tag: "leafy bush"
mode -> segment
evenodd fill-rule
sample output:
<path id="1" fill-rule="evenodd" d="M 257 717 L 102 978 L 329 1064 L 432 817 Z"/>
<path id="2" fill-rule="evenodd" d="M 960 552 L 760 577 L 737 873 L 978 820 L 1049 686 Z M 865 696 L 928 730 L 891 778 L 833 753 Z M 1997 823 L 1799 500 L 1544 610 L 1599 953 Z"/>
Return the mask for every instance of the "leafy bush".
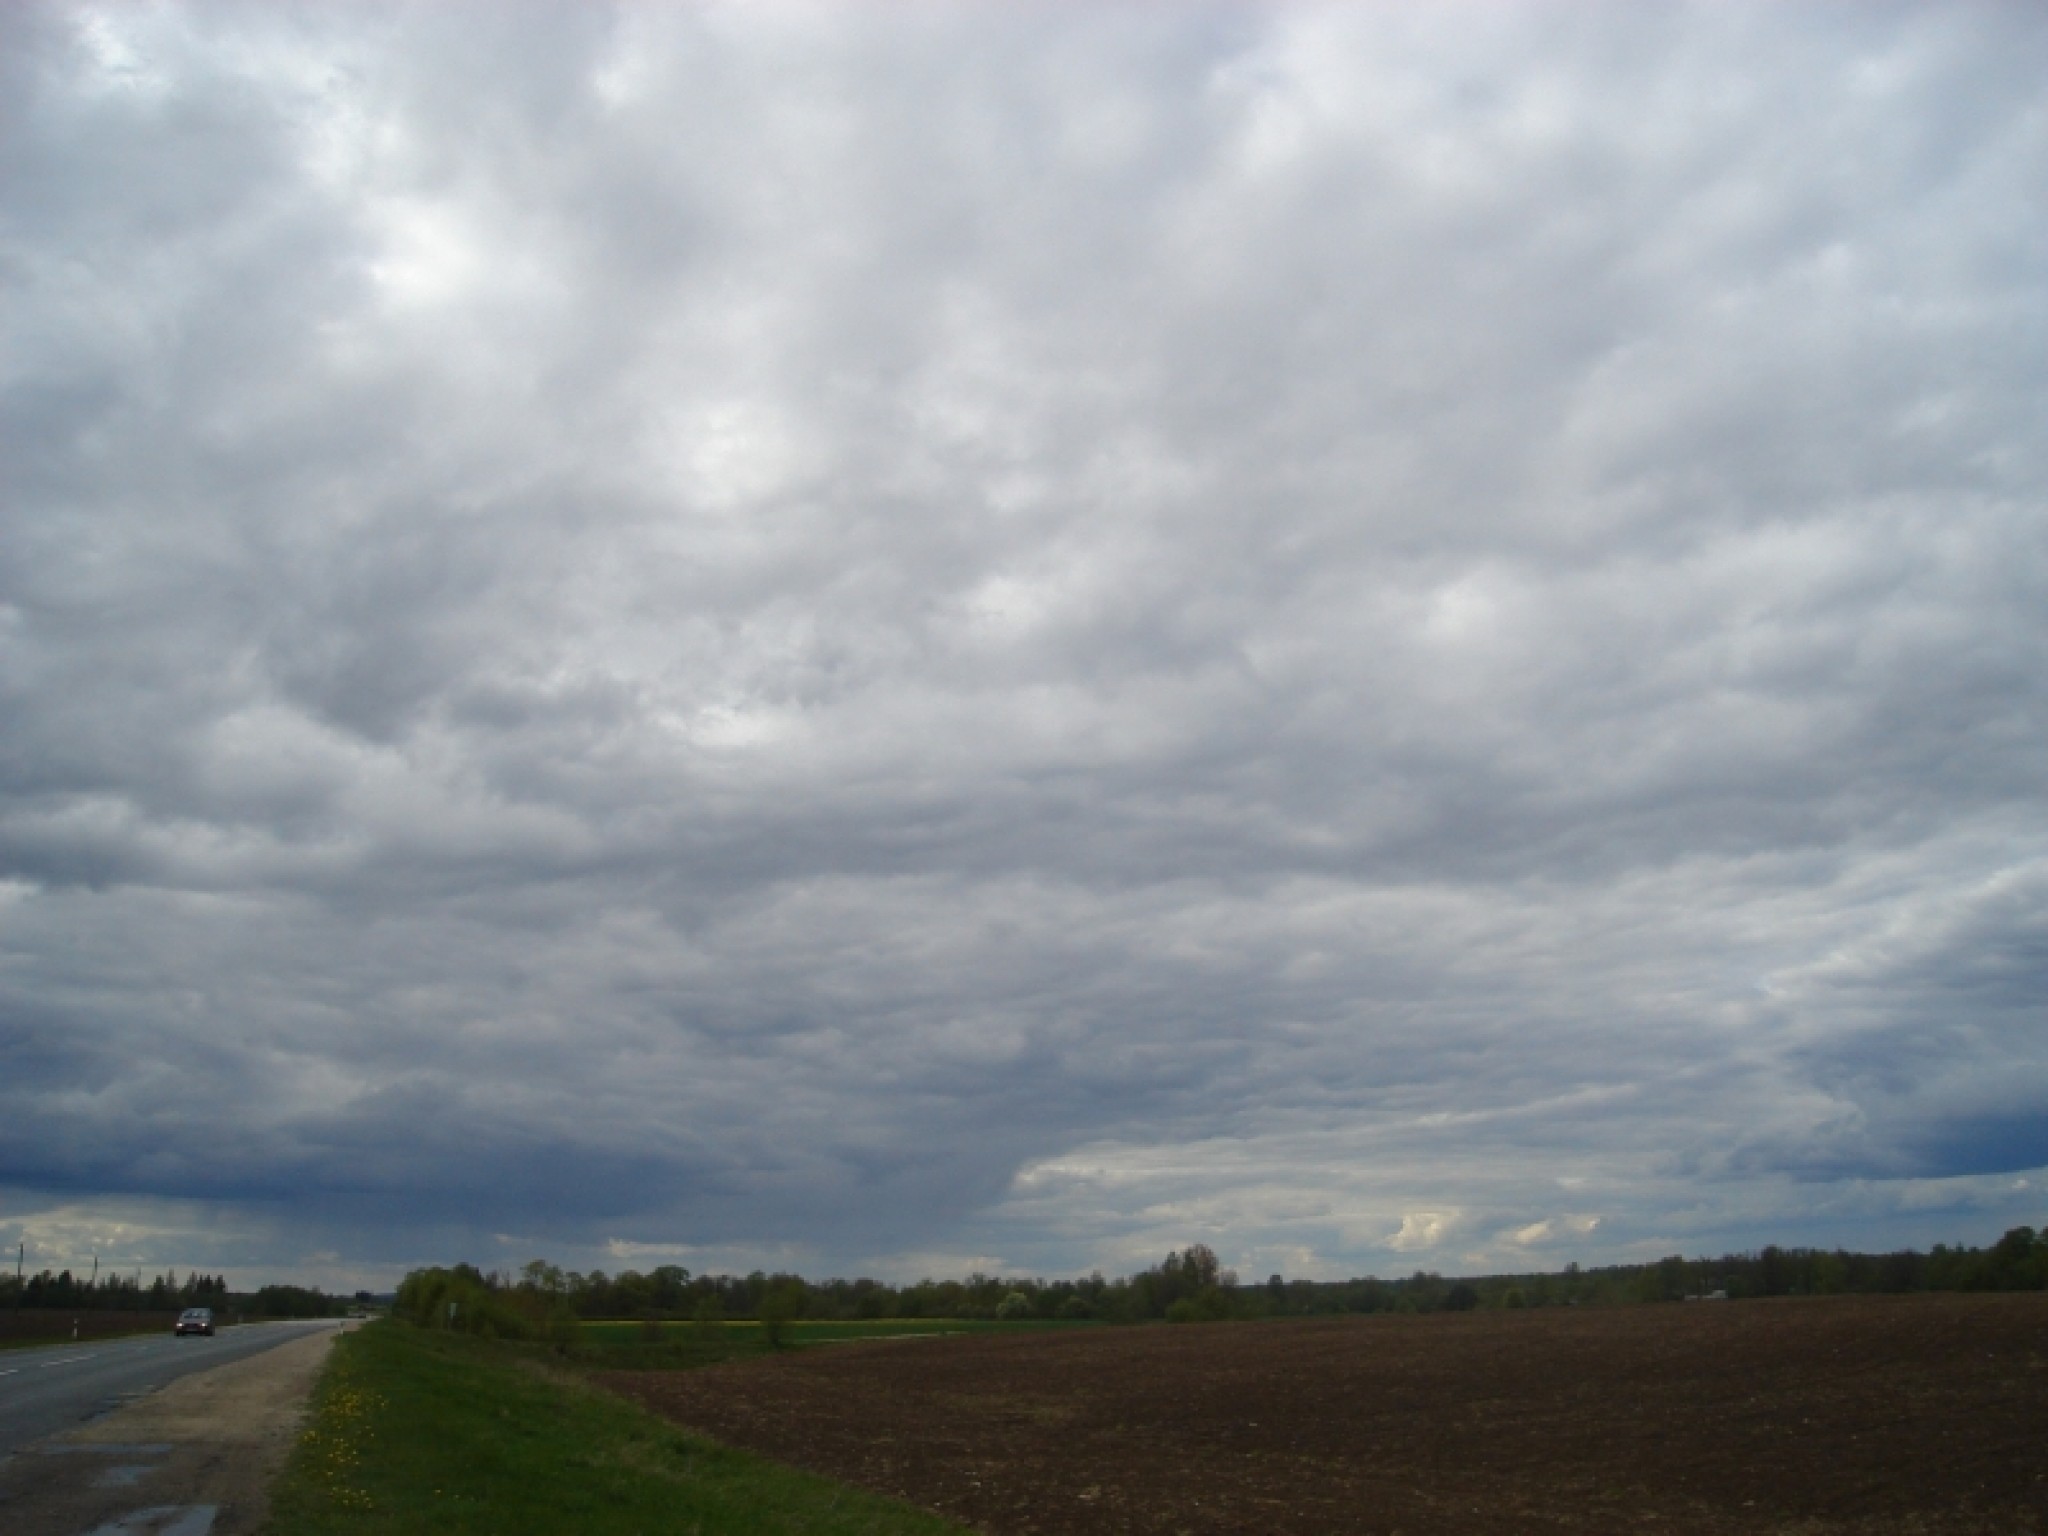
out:
<path id="1" fill-rule="evenodd" d="M 503 1294 L 472 1266 L 460 1263 L 452 1268 L 434 1267 L 409 1273 L 399 1287 L 394 1312 L 420 1327 L 466 1333 L 485 1338 L 524 1338 L 529 1332 L 528 1325 Z"/>
<path id="2" fill-rule="evenodd" d="M 1204 1286 L 1193 1294 L 1174 1301 L 1166 1310 L 1166 1320 L 1171 1323 L 1214 1322 L 1230 1319 L 1234 1311 L 1230 1294 L 1217 1284 Z"/>

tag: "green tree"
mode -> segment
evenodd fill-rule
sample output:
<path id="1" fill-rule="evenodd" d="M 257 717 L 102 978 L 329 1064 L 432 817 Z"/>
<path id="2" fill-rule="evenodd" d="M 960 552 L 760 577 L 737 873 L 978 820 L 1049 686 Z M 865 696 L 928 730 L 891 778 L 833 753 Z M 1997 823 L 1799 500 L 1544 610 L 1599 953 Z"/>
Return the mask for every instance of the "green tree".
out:
<path id="1" fill-rule="evenodd" d="M 803 1314 L 807 1298 L 803 1283 L 798 1279 L 779 1280 L 764 1292 L 757 1308 L 757 1315 L 763 1334 L 771 1348 L 778 1349 L 783 1347 L 788 1326 Z"/>

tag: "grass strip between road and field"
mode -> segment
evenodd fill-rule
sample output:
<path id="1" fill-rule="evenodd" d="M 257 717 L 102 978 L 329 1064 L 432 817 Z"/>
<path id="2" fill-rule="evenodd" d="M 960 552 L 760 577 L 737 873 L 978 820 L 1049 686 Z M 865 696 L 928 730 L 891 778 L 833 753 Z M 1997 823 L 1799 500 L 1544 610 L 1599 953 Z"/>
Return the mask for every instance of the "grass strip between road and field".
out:
<path id="1" fill-rule="evenodd" d="M 89 1335 L 74 1339 L 67 1332 L 30 1336 L 0 1337 L 0 1351 L 13 1351 L 44 1348 L 75 1347 L 137 1337 L 168 1333 L 168 1329 L 150 1328 L 134 1328 L 111 1333 Z"/>
<path id="2" fill-rule="evenodd" d="M 384 1320 L 337 1339 L 303 1435 L 275 1491 L 267 1536 L 374 1536 L 378 1533 L 474 1533 L 478 1536 L 555 1536 L 671 1532 L 702 1536 L 797 1533 L 807 1536 L 957 1536 L 962 1528 L 909 1506 L 715 1445 L 498 1344 Z"/>

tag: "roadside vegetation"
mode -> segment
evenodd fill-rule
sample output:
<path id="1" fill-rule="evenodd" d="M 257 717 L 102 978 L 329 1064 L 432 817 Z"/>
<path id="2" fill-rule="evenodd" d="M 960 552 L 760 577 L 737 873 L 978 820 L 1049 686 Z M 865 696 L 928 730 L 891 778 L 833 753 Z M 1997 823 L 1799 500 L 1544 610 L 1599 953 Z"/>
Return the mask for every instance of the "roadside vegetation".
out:
<path id="1" fill-rule="evenodd" d="M 545 1362 L 546 1350 L 386 1320 L 338 1339 L 300 1442 L 274 1494 L 268 1536 L 356 1536 L 424 1532 L 601 1536 L 654 1530 L 859 1536 L 956 1536 L 961 1528 L 901 1504 L 789 1469 L 691 1436 Z"/>

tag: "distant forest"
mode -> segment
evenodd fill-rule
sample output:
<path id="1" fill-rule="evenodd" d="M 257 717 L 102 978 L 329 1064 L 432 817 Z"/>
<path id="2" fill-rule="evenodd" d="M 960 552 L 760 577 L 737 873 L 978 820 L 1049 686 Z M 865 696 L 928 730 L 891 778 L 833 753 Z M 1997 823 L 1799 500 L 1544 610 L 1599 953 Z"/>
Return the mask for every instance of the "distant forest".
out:
<path id="1" fill-rule="evenodd" d="M 1363 1313 L 1612 1305 L 1810 1295 L 2048 1289 L 2048 1234 L 2022 1225 L 1985 1248 L 1949 1247 L 1878 1254 L 1769 1246 L 1757 1252 L 1693 1259 L 1676 1256 L 1645 1264 L 1450 1278 L 1425 1270 L 1397 1279 L 1291 1280 L 1276 1274 L 1261 1282 L 1244 1283 L 1202 1243 L 1170 1254 L 1158 1265 L 1127 1277 L 1048 1280 L 983 1275 L 894 1286 L 869 1278 L 810 1281 L 796 1274 L 694 1275 L 678 1265 L 618 1274 L 578 1273 L 536 1260 L 515 1275 L 486 1274 L 466 1264 L 411 1273 L 398 1293 L 398 1310 L 421 1321 L 512 1335 L 573 1319 L 807 1319 L 831 1321 L 923 1318 L 1110 1322 L 1193 1321 Z"/>
<path id="2" fill-rule="evenodd" d="M 311 1288 L 273 1284 L 248 1293 L 231 1291 L 224 1276 L 192 1272 L 180 1281 L 175 1271 L 159 1275 L 145 1285 L 137 1274 L 104 1273 L 80 1278 L 67 1269 L 53 1273 L 46 1269 L 31 1276 L 0 1275 L 0 1310 L 12 1308 L 67 1310 L 77 1312 L 122 1311 L 179 1311 L 189 1307 L 207 1307 L 222 1315 L 249 1318 L 313 1318 L 338 1315 L 354 1303 Z"/>

